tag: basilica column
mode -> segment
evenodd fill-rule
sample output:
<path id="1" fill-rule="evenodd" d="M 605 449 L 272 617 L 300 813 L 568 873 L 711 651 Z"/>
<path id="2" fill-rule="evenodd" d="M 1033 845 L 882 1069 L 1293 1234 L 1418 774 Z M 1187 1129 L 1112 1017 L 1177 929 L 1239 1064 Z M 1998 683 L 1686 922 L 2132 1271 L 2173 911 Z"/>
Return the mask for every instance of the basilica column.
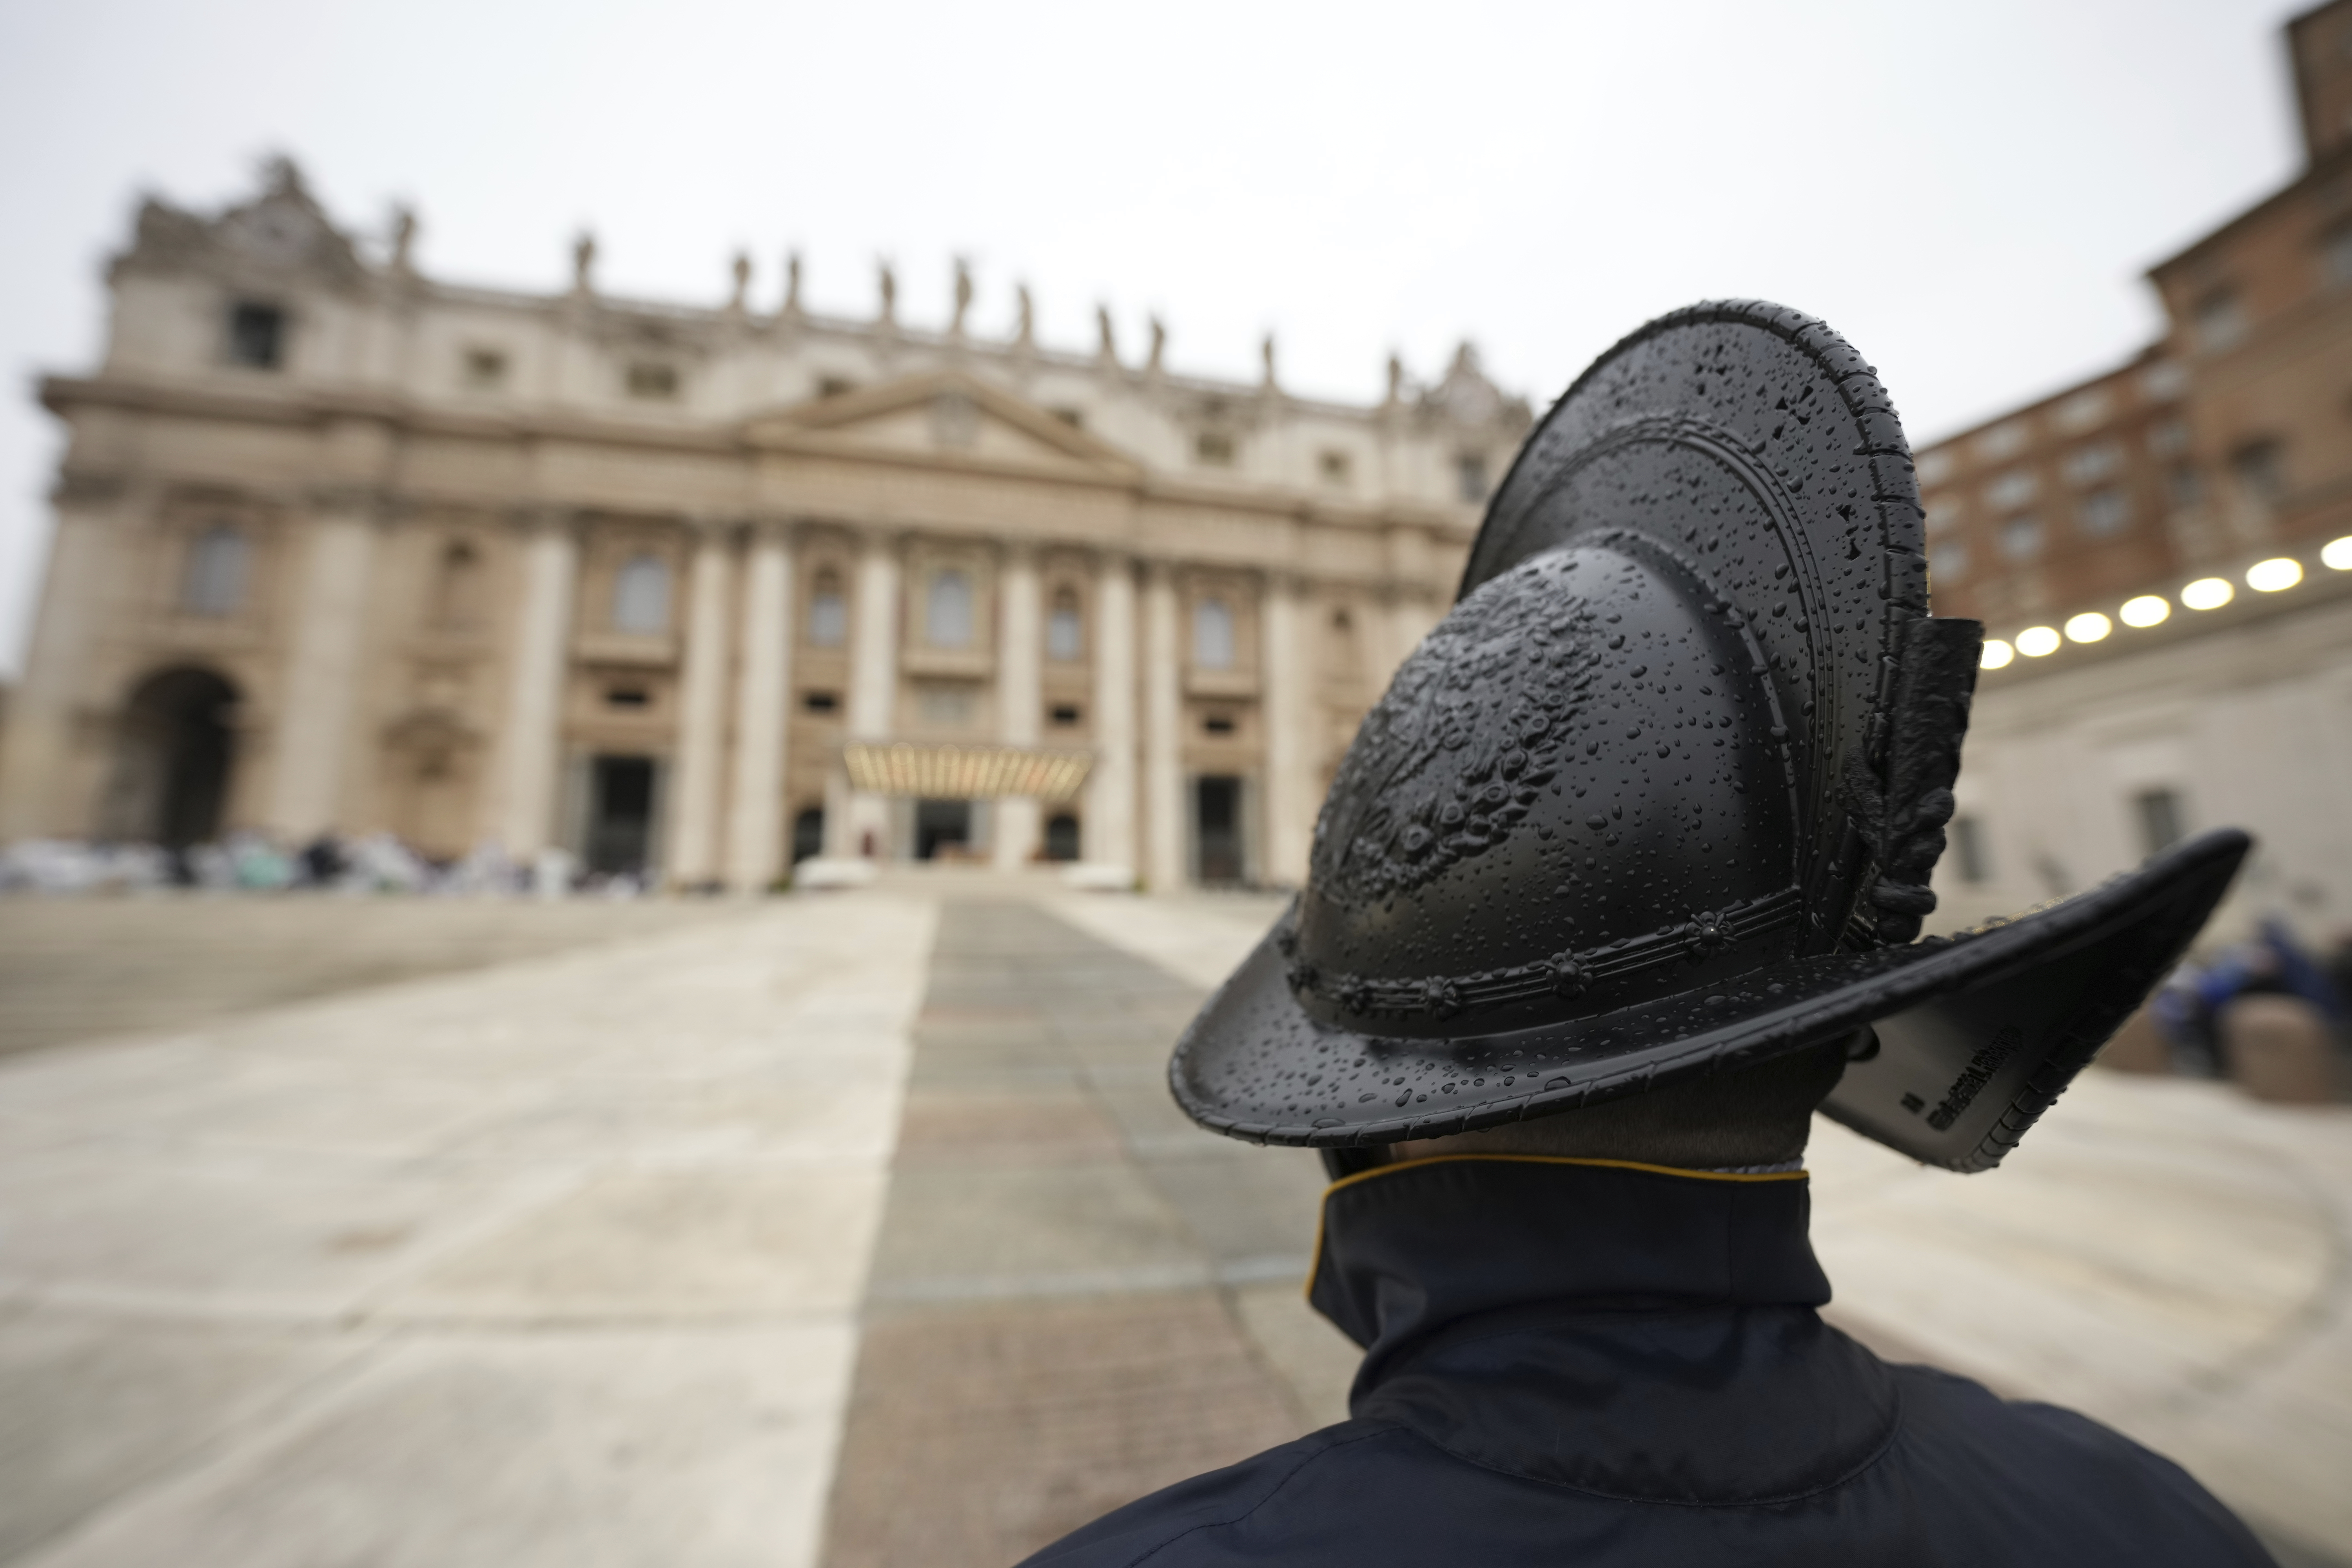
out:
<path id="1" fill-rule="evenodd" d="M 1387 611 L 1388 628 L 1386 666 L 1379 674 L 1382 688 L 1442 618 L 1445 608 L 1423 584 L 1401 585 L 1391 595 Z"/>
<path id="2" fill-rule="evenodd" d="M 125 692 L 91 687 L 95 648 L 126 613 L 127 585 L 138 579 L 123 565 L 122 540 L 131 524 L 133 501 L 144 495 L 120 480 L 65 475 L 52 498 L 57 520 L 22 678 L 10 695 L 7 723 L 0 729 L 0 842 L 35 836 L 82 837 L 92 829 L 105 775 L 77 763 L 76 730 L 78 710 L 103 710 L 124 700 Z"/>
<path id="3" fill-rule="evenodd" d="M 1087 785 L 1083 849 L 1088 862 L 1122 867 L 1132 876 L 1138 865 L 1135 829 L 1137 719 L 1136 714 L 1135 607 L 1133 567 L 1128 556 L 1107 552 L 1097 566 L 1092 633 L 1094 761 Z"/>
<path id="4" fill-rule="evenodd" d="M 688 593 L 688 616 L 681 678 L 675 783 L 670 792 L 667 877 L 674 885 L 692 887 L 709 883 L 718 873 L 718 832 L 725 740 L 725 702 L 730 640 L 730 531 L 722 523 L 698 518 L 688 525 L 694 542 Z"/>
<path id="5" fill-rule="evenodd" d="M 1030 748 L 1039 743 L 1042 700 L 1042 634 L 1039 574 L 1034 548 L 1025 543 L 1013 543 L 1006 547 L 1000 573 L 1002 616 L 997 650 L 999 737 L 1008 746 Z M 1039 844 L 1042 803 L 1035 797 L 1007 795 L 994 801 L 992 863 L 997 869 L 1016 869 L 1029 863 Z"/>
<path id="6" fill-rule="evenodd" d="M 726 858 L 728 882 L 736 891 L 757 893 L 784 873 L 783 818 L 789 721 L 790 661 L 793 646 L 793 560 L 787 531 L 782 523 L 763 522 L 754 530 L 743 603 L 742 660 L 737 693 L 736 740 Z"/>
<path id="7" fill-rule="evenodd" d="M 1164 563 L 1150 563 L 1144 591 L 1144 714 L 1143 764 L 1145 794 L 1146 876 L 1150 891 L 1165 893 L 1189 883 L 1185 861 L 1186 837 L 1181 751 L 1181 657 L 1177 623 L 1177 599 L 1172 572 Z"/>
<path id="8" fill-rule="evenodd" d="M 1265 793 L 1265 879 L 1294 887 L 1305 882 L 1315 809 L 1311 795 L 1311 698 L 1302 583 L 1291 574 L 1276 573 L 1269 578 L 1263 602 Z"/>
<path id="9" fill-rule="evenodd" d="M 372 563 L 375 550 L 377 498 L 366 492 L 336 492 L 320 497 L 302 539 L 288 653 L 276 719 L 267 825 L 284 838 L 302 841 L 334 827 L 357 826 L 340 820 L 341 787 L 352 733 L 358 670 L 368 621 Z"/>
<path id="10" fill-rule="evenodd" d="M 851 741 L 885 741 L 892 735 L 898 693 L 900 579 L 898 538 L 875 530 L 863 535 L 857 569 L 847 730 Z M 876 858 L 889 857 L 888 802 L 881 795 L 847 792 L 847 853 L 866 854 L 869 842 Z"/>
<path id="11" fill-rule="evenodd" d="M 578 546 L 571 517 L 549 511 L 533 518 L 523 551 L 521 593 L 509 651 L 509 690 L 493 766 L 493 785 L 485 816 L 489 835 L 511 856 L 526 861 L 551 846 L 562 741 L 562 710 L 578 565 Z"/>

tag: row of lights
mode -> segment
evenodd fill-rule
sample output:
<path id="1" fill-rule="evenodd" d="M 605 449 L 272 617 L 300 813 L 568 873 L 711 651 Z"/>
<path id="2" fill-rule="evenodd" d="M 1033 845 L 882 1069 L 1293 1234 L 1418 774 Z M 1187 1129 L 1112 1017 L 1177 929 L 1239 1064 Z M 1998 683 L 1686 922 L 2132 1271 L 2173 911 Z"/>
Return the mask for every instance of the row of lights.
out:
<path id="1" fill-rule="evenodd" d="M 2065 621 L 2062 629 L 2045 626 L 2027 627 L 2011 640 L 1987 639 L 1980 662 L 1986 669 L 1999 669 L 2011 664 L 2017 657 L 2042 658 L 2057 650 L 2066 640 L 2085 645 L 2101 641 L 2112 633 L 2116 622 L 2104 613 L 2085 612 Z M 2256 563 L 2244 573 L 2245 585 L 2259 593 L 2277 593 L 2294 587 L 2304 577 L 2303 565 L 2293 558 L 2280 557 Z M 2231 603 L 2236 592 L 2227 578 L 2207 577 L 2187 584 L 2179 593 L 2179 604 L 2192 611 L 2212 610 Z M 2172 603 L 2161 595 L 2145 595 L 2127 600 L 2116 615 L 2126 627 L 2141 628 L 2158 626 L 2171 616 Z M 2333 571 L 2352 571 L 2352 534 L 2331 541 L 2320 552 L 2321 563 Z"/>

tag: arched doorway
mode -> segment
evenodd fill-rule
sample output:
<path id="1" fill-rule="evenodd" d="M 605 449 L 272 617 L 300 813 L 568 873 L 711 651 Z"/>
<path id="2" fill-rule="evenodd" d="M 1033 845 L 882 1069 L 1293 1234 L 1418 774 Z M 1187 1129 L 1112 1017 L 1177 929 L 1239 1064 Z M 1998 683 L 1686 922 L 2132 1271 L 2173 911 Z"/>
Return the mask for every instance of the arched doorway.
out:
<path id="1" fill-rule="evenodd" d="M 231 721 L 240 693 L 231 682 L 212 669 L 180 666 L 150 675 L 132 690 L 120 719 L 115 770 L 102 817 L 107 836 L 180 847 L 215 838 L 221 829 L 235 759 L 236 736 Z"/>

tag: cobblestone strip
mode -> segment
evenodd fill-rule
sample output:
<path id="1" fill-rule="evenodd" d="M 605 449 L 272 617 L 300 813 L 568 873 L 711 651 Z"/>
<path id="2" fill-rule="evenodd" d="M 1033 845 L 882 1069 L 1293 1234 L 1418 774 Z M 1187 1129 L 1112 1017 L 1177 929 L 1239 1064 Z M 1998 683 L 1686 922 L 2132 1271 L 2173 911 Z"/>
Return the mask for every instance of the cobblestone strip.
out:
<path id="1" fill-rule="evenodd" d="M 907 1568 L 1008 1563 L 1119 1503 L 1332 1420 L 1348 1348 L 1296 1300 L 1323 1180 L 1313 1156 L 1237 1145 L 1194 1130 L 1170 1103 L 1162 1077 L 1169 1045 L 1202 999 L 1202 990 L 1027 903 L 950 902 L 943 909 L 876 1262 L 829 1522 L 828 1568 Z"/>

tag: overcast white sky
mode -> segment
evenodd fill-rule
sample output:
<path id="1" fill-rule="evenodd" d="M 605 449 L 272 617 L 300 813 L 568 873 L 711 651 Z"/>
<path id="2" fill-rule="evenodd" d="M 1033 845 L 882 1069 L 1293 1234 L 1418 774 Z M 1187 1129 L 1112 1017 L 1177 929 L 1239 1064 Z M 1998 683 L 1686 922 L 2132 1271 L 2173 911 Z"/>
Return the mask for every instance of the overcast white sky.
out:
<path id="1" fill-rule="evenodd" d="M 378 236 L 394 199 L 420 208 L 422 267 L 440 277 L 553 290 L 567 281 L 570 237 L 585 225 L 601 237 L 600 281 L 615 292 L 719 302 L 736 247 L 756 257 L 755 300 L 773 303 L 787 247 L 803 249 L 816 309 L 870 312 L 877 256 L 896 258 L 908 320 L 945 319 L 951 256 L 973 258 L 982 329 L 1009 326 L 1013 282 L 1033 283 L 1046 339 L 1086 347 L 1097 301 L 1109 303 L 1132 352 L 1152 310 L 1168 319 L 1178 369 L 1254 377 L 1258 335 L 1277 333 L 1285 382 L 1307 393 L 1371 399 L 1391 348 L 1424 376 L 1470 336 L 1499 382 L 1544 404 L 1614 339 L 1657 312 L 1707 296 L 1762 295 L 1826 317 L 1878 365 L 1918 442 L 2129 355 L 2156 330 L 2143 268 L 2292 174 L 2298 162 L 2279 24 L 2300 6 L 2285 0 L 1976 0 L 1953 5 L 1553 0 L 1542 5 L 1022 4 L 405 0 L 394 5 L 304 0 L 21 0 L 0 11 L 0 672 L 17 661 L 44 552 L 58 428 L 33 400 L 37 374 L 89 365 L 104 331 L 100 273 L 144 190 L 203 208 L 246 195 L 263 153 L 290 152 L 341 220 Z"/>

